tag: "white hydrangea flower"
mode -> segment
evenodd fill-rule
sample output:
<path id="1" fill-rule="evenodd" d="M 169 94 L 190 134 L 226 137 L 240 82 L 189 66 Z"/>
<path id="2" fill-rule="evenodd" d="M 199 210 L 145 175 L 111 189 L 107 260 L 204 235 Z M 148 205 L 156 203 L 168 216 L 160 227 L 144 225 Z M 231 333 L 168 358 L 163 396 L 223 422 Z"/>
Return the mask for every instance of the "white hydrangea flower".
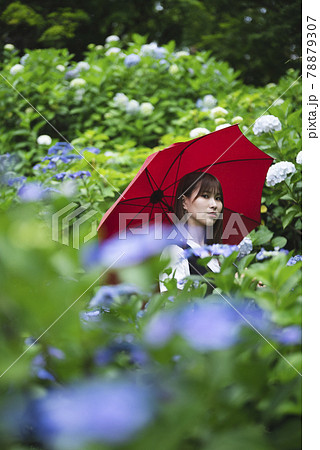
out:
<path id="1" fill-rule="evenodd" d="M 12 75 L 16 75 L 18 73 L 22 72 L 24 70 L 24 66 L 21 64 L 16 64 L 10 68 L 10 74 Z"/>
<path id="2" fill-rule="evenodd" d="M 169 68 L 169 72 L 172 76 L 173 75 L 179 72 L 179 68 L 177 64 L 173 64 L 172 65 L 171 64 Z"/>
<path id="3" fill-rule="evenodd" d="M 164 59 L 167 53 L 166 49 L 163 47 L 158 47 L 158 46 L 156 42 L 151 42 L 153 43 L 142 45 L 142 46 L 140 50 L 140 55 L 143 56 L 150 56 L 157 59 Z"/>
<path id="4" fill-rule="evenodd" d="M 81 89 L 76 89 L 74 98 L 75 100 L 76 101 L 80 101 L 78 102 L 82 101 L 83 97 L 84 93 L 85 95 L 85 89 L 83 88 L 79 88 Z"/>
<path id="5" fill-rule="evenodd" d="M 221 117 L 222 118 L 218 118 L 214 120 L 214 121 L 216 125 L 220 125 L 226 123 L 226 119 L 225 119 Z"/>
<path id="6" fill-rule="evenodd" d="M 209 94 L 207 95 L 205 95 L 203 99 L 203 106 L 206 108 L 210 109 L 215 107 L 217 103 L 217 100 L 213 95 Z"/>
<path id="7" fill-rule="evenodd" d="M 84 61 L 81 61 L 77 63 L 77 68 L 79 71 L 84 70 L 86 71 L 90 69 L 90 64 L 88 62 Z"/>
<path id="8" fill-rule="evenodd" d="M 255 122 L 253 127 L 253 131 L 255 135 L 260 135 L 263 133 L 277 131 L 281 130 L 281 125 L 280 120 L 276 117 L 272 115 L 266 115 L 259 117 Z"/>
<path id="9" fill-rule="evenodd" d="M 23 55 L 20 59 L 20 64 L 25 65 L 26 61 L 29 57 L 30 55 L 27 53 Z"/>
<path id="10" fill-rule="evenodd" d="M 138 102 L 139 101 L 134 100 L 130 100 L 126 106 L 126 112 L 129 114 L 135 114 L 139 112 L 140 106 Z"/>
<path id="11" fill-rule="evenodd" d="M 190 52 L 189 51 L 185 51 L 181 50 L 183 51 L 179 51 L 174 54 L 175 57 L 178 58 L 186 56 L 189 56 L 190 54 Z"/>
<path id="12" fill-rule="evenodd" d="M 239 255 L 238 255 L 240 258 L 250 254 L 253 249 L 253 247 L 252 240 L 247 236 L 242 240 L 238 246 L 239 246 Z"/>
<path id="13" fill-rule="evenodd" d="M 273 104 L 273 106 L 279 106 L 284 103 L 284 100 L 282 98 L 278 98 Z"/>
<path id="14" fill-rule="evenodd" d="M 120 41 L 120 38 L 116 35 L 112 35 L 108 36 L 105 40 L 106 43 L 115 42 Z"/>
<path id="15" fill-rule="evenodd" d="M 149 102 L 142 102 L 140 106 L 140 113 L 144 116 L 146 116 L 151 115 L 154 109 L 154 106 Z"/>
<path id="16" fill-rule="evenodd" d="M 95 48 L 95 50 L 99 51 L 104 49 L 104 46 L 102 45 L 96 45 Z"/>
<path id="17" fill-rule="evenodd" d="M 56 69 L 61 72 L 64 72 L 65 70 L 65 66 L 60 64 L 56 66 Z"/>
<path id="18" fill-rule="evenodd" d="M 302 163 L 302 151 L 301 151 L 297 154 L 296 159 L 296 163 L 301 165 Z"/>
<path id="19" fill-rule="evenodd" d="M 9 44 L 5 44 L 4 47 L 5 50 L 12 51 L 16 48 L 15 47 L 13 44 L 7 43 Z"/>
<path id="20" fill-rule="evenodd" d="M 285 180 L 289 174 L 292 174 L 296 172 L 296 169 L 293 163 L 285 161 L 281 161 L 281 162 L 275 164 L 270 167 L 267 174 L 266 181 L 267 186 L 273 186 Z"/>
<path id="21" fill-rule="evenodd" d="M 189 134 L 192 139 L 199 137 L 203 135 L 209 134 L 211 132 L 206 128 L 199 127 L 190 131 L 190 134 Z"/>
<path id="22" fill-rule="evenodd" d="M 86 80 L 85 80 L 81 78 L 74 78 L 70 83 L 70 87 L 74 88 L 75 87 L 81 87 L 85 85 L 86 84 Z"/>
<path id="23" fill-rule="evenodd" d="M 232 118 L 231 123 L 234 124 L 239 123 L 243 121 L 243 117 L 239 116 L 234 116 L 236 117 Z"/>
<path id="24" fill-rule="evenodd" d="M 217 131 L 228 127 L 232 125 L 228 123 L 225 123 L 217 126 L 215 131 Z"/>
<path id="25" fill-rule="evenodd" d="M 121 52 L 121 49 L 117 47 L 112 47 L 108 49 L 105 53 L 106 56 L 108 56 L 112 54 L 116 54 Z"/>
<path id="26" fill-rule="evenodd" d="M 129 103 L 129 99 L 128 98 L 125 94 L 121 93 L 118 93 L 114 96 L 113 101 L 118 108 L 125 110 L 128 103 Z"/>
<path id="27" fill-rule="evenodd" d="M 213 108 L 212 108 L 209 115 L 210 117 L 210 118 L 214 119 L 218 117 L 223 117 L 227 115 L 228 113 L 228 111 L 224 108 L 218 106 Z"/>
<path id="28" fill-rule="evenodd" d="M 37 139 L 37 143 L 40 145 L 47 145 L 47 146 L 51 145 L 52 141 L 51 137 L 48 135 L 40 135 Z"/>

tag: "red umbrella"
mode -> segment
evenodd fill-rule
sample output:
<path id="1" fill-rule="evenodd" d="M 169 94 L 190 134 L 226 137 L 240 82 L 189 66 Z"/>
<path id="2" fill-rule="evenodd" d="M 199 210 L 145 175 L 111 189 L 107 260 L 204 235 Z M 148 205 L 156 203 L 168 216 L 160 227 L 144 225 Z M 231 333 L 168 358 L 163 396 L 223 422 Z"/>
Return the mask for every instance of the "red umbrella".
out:
<path id="1" fill-rule="evenodd" d="M 255 146 L 244 136 L 237 124 L 223 129 L 186 142 L 176 143 L 165 149 L 152 154 L 148 157 L 136 176 L 123 193 L 114 204 L 105 214 L 98 227 L 98 236 L 100 241 L 104 241 L 115 234 L 127 229 L 141 228 L 141 212 L 150 224 L 154 224 L 158 212 L 162 217 L 162 223 L 173 225 L 172 217 L 175 194 L 179 181 L 184 175 L 196 171 L 207 172 L 216 177 L 221 183 L 224 199 L 223 230 L 222 243 L 233 244 L 238 244 L 244 236 L 260 224 L 261 195 L 267 171 L 274 160 Z"/>

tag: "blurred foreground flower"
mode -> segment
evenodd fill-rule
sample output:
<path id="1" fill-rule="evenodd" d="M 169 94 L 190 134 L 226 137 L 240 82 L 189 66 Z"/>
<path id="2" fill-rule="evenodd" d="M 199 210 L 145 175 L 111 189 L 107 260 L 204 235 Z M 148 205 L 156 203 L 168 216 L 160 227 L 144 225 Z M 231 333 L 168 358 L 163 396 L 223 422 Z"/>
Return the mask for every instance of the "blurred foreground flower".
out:
<path id="1" fill-rule="evenodd" d="M 263 133 L 276 131 L 280 131 L 282 127 L 281 126 L 280 120 L 276 117 L 272 115 L 265 115 L 260 117 L 255 121 L 255 122 L 253 126 L 253 131 L 255 135 L 260 135 Z"/>
<path id="2" fill-rule="evenodd" d="M 94 308 L 99 307 L 103 309 L 108 309 L 115 297 L 126 295 L 130 295 L 137 294 L 141 293 L 141 291 L 137 286 L 126 284 L 120 284 L 118 285 L 104 286 L 100 287 L 98 291 L 91 300 L 89 304 L 89 308 Z"/>
<path id="3" fill-rule="evenodd" d="M 157 237 L 157 230 L 155 226 L 150 226 L 146 234 L 131 234 L 127 229 L 127 235 L 121 234 L 121 238 L 116 234 L 98 246 L 93 249 L 84 261 L 84 265 L 88 264 L 92 266 L 94 260 L 97 265 L 112 266 L 112 268 L 125 267 L 138 264 L 153 256 L 161 253 L 165 246 L 172 244 L 181 244 L 181 237 L 177 236 L 173 238 L 170 237 L 171 232 L 175 229 L 171 226 L 163 226 L 161 237 Z"/>
<path id="4" fill-rule="evenodd" d="M 287 176 L 296 172 L 296 169 L 293 163 L 285 161 L 281 161 L 281 162 L 275 164 L 270 167 L 267 174 L 266 181 L 267 186 L 273 186 L 283 181 L 287 178 Z"/>
<path id="5" fill-rule="evenodd" d="M 138 385 L 129 379 L 110 381 L 105 379 L 91 381 L 84 383 L 50 391 L 46 396 L 38 400 L 35 406 L 36 414 L 35 428 L 37 433 L 42 441 L 47 442 L 55 449 L 72 449 L 87 448 L 91 442 L 103 442 L 113 444 L 125 442 L 145 426 L 153 417 L 153 404 L 150 391 L 144 386 Z"/>
<path id="6" fill-rule="evenodd" d="M 270 315 L 255 305 L 251 305 L 246 302 L 237 302 L 233 305 L 230 301 L 223 303 L 207 300 L 206 302 L 200 301 L 185 304 L 174 309 L 158 312 L 145 327 L 143 340 L 152 347 L 157 348 L 165 346 L 173 336 L 178 335 L 185 339 L 191 348 L 201 352 L 211 351 L 229 348 L 237 343 L 241 337 L 240 332 L 243 327 L 249 327 L 271 337 L 280 343 L 286 345 L 296 344 L 300 342 L 301 328 L 297 326 L 284 328 L 280 328 L 270 321 Z"/>

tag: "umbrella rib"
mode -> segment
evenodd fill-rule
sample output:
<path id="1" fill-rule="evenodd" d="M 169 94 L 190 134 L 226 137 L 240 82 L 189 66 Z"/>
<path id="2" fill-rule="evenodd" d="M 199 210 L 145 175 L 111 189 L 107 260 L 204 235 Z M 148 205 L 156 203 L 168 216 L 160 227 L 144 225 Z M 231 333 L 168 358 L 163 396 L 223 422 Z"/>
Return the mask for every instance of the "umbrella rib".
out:
<path id="1" fill-rule="evenodd" d="M 152 185 L 151 181 L 149 177 L 150 176 L 154 182 L 155 186 L 156 186 L 157 190 L 159 189 L 156 182 L 154 181 L 153 177 L 152 177 L 150 172 L 149 172 L 148 168 L 144 169 L 146 170 L 147 178 L 151 187 L 151 188 L 154 192 L 154 187 Z"/>
<path id="2" fill-rule="evenodd" d="M 204 166 L 197 169 L 197 171 L 200 171 L 206 168 L 207 167 L 211 167 L 214 165 L 226 164 L 234 162 L 239 162 L 239 163 L 243 161 L 243 162 L 250 161 L 261 161 L 268 160 L 269 162 L 269 158 L 257 158 L 251 159 L 253 158 L 246 158 L 248 159 L 237 160 L 233 160 L 218 162 L 213 164 L 209 164 Z M 164 188 L 163 191 L 164 191 L 168 189 L 173 186 L 176 182 L 176 181 Z M 181 180 L 180 178 L 179 182 Z"/>
<path id="3" fill-rule="evenodd" d="M 136 218 L 143 210 L 144 209 L 148 206 L 149 206 L 149 204 L 145 204 L 147 205 L 144 205 L 142 209 L 138 212 L 137 213 L 130 221 L 126 226 L 127 228 L 132 222 L 132 221 L 136 219 Z"/>
<path id="4" fill-rule="evenodd" d="M 168 174 L 172 167 L 174 165 L 178 158 L 181 158 L 186 149 L 188 148 L 199 140 L 204 138 L 207 135 L 205 135 L 198 138 L 182 149 L 178 156 L 175 157 L 175 158 L 167 170 L 167 171 L 161 183 L 160 188 L 161 190 L 161 187 Z"/>

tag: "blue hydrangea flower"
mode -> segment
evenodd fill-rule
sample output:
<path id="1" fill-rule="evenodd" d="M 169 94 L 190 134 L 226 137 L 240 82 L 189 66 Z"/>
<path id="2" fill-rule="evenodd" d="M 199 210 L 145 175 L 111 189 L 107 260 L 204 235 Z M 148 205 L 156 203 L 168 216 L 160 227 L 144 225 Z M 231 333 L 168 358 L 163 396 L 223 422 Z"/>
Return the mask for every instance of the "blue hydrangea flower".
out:
<path id="1" fill-rule="evenodd" d="M 62 173 L 58 173 L 53 176 L 56 178 L 56 180 L 61 181 L 64 179 L 67 174 L 67 172 L 60 172 Z"/>
<path id="2" fill-rule="evenodd" d="M 109 308 L 115 297 L 118 297 L 124 295 L 129 295 L 141 293 L 140 289 L 136 286 L 127 284 L 118 284 L 120 285 L 101 286 L 95 295 L 91 300 L 89 304 L 89 308 L 93 308 L 99 307 L 103 309 L 105 308 Z"/>
<path id="3" fill-rule="evenodd" d="M 126 353 L 130 358 L 130 362 L 141 366 L 146 364 L 149 359 L 147 353 L 139 346 L 135 344 L 126 342 L 114 342 L 106 348 L 98 349 L 95 354 L 94 360 L 97 365 L 102 366 L 112 363 L 116 357 L 120 353 Z"/>
<path id="4" fill-rule="evenodd" d="M 95 154 L 99 154 L 101 152 L 100 149 L 93 147 L 86 147 L 81 151 L 85 151 L 90 152 Z"/>
<path id="5" fill-rule="evenodd" d="M 73 179 L 77 178 L 81 178 L 81 179 L 87 176 L 90 177 L 91 175 L 92 174 L 88 171 L 80 170 L 80 171 L 68 174 L 69 178 Z"/>
<path id="6" fill-rule="evenodd" d="M 17 193 L 18 195 L 21 199 L 22 200 L 26 202 L 38 201 L 43 199 L 44 198 L 44 194 L 45 192 L 41 184 L 36 182 L 32 182 L 22 186 L 18 191 Z"/>
<path id="7" fill-rule="evenodd" d="M 153 396 L 147 387 L 136 383 L 130 379 L 121 378 L 116 380 L 91 380 L 84 383 L 73 385 L 48 392 L 46 396 L 39 399 L 36 406 L 37 417 L 35 423 L 36 432 L 40 439 L 56 449 L 63 450 L 73 448 L 88 448 L 91 442 L 104 442 L 110 444 L 116 444 L 128 441 L 137 432 L 147 425 L 154 417 Z"/>
<path id="8" fill-rule="evenodd" d="M 66 154 L 67 153 L 71 150 L 73 150 L 73 146 L 70 144 L 66 142 L 58 142 L 48 149 L 48 154 L 56 154 L 60 152 L 62 152 L 62 154 Z"/>
<path id="9" fill-rule="evenodd" d="M 189 344 L 193 348 L 200 351 L 204 351 L 222 349 L 228 348 L 237 342 L 240 329 L 242 324 L 240 316 L 228 305 L 213 303 L 202 303 L 188 306 L 179 314 L 177 324 L 177 331 Z"/>
<path id="10" fill-rule="evenodd" d="M 298 261 L 302 261 L 302 257 L 301 255 L 297 255 L 292 257 L 288 260 L 287 264 L 288 266 L 295 265 Z"/>
<path id="11" fill-rule="evenodd" d="M 77 68 L 69 70 L 65 73 L 65 79 L 67 80 L 71 79 L 76 78 L 79 76 L 80 72 L 81 71 Z"/>
<path id="12" fill-rule="evenodd" d="M 7 182 L 8 186 L 12 186 L 17 185 L 15 186 L 21 185 L 25 182 L 26 178 L 25 176 L 21 176 L 17 177 L 9 178 Z"/>
<path id="13" fill-rule="evenodd" d="M 132 53 L 127 56 L 126 57 L 124 61 L 125 66 L 129 68 L 130 67 L 137 65 L 141 60 L 140 56 L 136 54 Z"/>
<path id="14" fill-rule="evenodd" d="M 301 343 L 302 334 L 301 327 L 300 327 L 296 325 L 292 325 L 284 328 L 274 329 L 271 334 L 272 338 L 279 342 L 280 343 L 286 345 L 295 345 Z"/>
<path id="15" fill-rule="evenodd" d="M 140 263 L 153 255 L 160 254 L 166 245 L 173 244 L 177 244 L 181 242 L 181 237 L 177 235 L 171 239 L 170 234 L 174 228 L 171 226 L 166 226 L 162 227 L 162 237 L 157 236 L 156 228 L 152 225 L 146 232 L 146 234 L 131 234 L 129 229 L 126 234 L 122 233 L 121 236 L 115 235 L 102 244 L 97 253 L 97 262 L 105 266 L 113 265 L 112 268 L 129 266 Z"/>

